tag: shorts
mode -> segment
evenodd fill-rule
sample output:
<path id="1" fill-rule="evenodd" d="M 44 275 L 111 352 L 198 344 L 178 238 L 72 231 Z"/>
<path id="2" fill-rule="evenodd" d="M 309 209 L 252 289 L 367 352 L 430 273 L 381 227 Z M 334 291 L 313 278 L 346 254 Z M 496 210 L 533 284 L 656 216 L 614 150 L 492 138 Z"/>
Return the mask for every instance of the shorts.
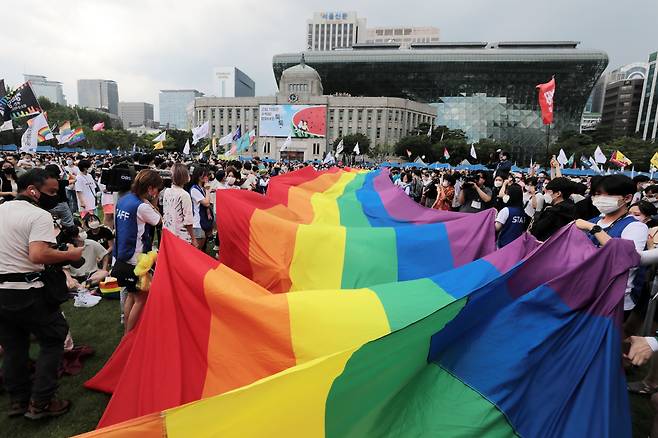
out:
<path id="1" fill-rule="evenodd" d="M 84 218 L 88 215 L 92 215 L 94 214 L 94 210 L 83 210 L 85 211 L 80 211 L 80 217 L 83 218 Z"/>
<path id="2" fill-rule="evenodd" d="M 104 214 L 114 214 L 114 204 L 105 204 L 107 205 L 103 205 L 102 208 Z"/>
<path id="3" fill-rule="evenodd" d="M 201 228 L 193 228 L 194 236 L 195 238 L 200 239 L 205 238 L 206 236 L 206 232 Z"/>
<path id="4" fill-rule="evenodd" d="M 134 273 L 135 266 L 125 262 L 117 261 L 114 266 L 112 270 L 110 276 L 117 278 L 118 285 L 122 287 L 125 287 L 127 292 L 132 293 L 138 293 L 139 291 L 137 288 L 138 277 Z"/>

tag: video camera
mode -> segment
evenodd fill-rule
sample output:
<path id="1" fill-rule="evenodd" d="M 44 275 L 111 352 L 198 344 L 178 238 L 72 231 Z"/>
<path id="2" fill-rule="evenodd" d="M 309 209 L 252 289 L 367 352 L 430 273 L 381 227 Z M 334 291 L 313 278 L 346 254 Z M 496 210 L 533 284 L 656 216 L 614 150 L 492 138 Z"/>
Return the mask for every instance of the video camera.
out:
<path id="1" fill-rule="evenodd" d="M 75 246 L 75 242 L 74 239 L 78 237 L 78 230 L 77 226 L 72 228 L 62 228 L 56 238 L 56 244 L 55 248 L 59 251 L 68 251 L 68 245 L 70 244 Z M 69 265 L 77 269 L 83 266 L 85 262 L 85 260 L 82 256 L 79 260 L 58 264 L 55 266 L 60 266 Z"/>
<path id="2" fill-rule="evenodd" d="M 140 170 L 149 168 L 146 165 L 134 164 L 126 162 L 115 164 L 115 165 L 108 169 L 102 169 L 101 176 L 101 183 L 105 185 L 108 192 L 126 192 L 130 190 L 133 181 L 136 175 Z"/>

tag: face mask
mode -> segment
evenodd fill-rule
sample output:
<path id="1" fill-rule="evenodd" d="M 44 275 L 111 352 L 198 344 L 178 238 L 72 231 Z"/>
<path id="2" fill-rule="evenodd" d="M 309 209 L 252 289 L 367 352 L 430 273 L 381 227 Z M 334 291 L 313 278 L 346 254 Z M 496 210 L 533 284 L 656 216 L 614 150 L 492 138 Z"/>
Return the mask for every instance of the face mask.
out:
<path id="1" fill-rule="evenodd" d="M 552 195 L 550 194 L 545 193 L 544 195 L 543 193 L 544 202 L 547 204 L 552 204 L 553 200 Z"/>
<path id="2" fill-rule="evenodd" d="M 657 198 L 654 196 L 648 196 L 648 195 L 644 197 L 644 200 L 648 202 L 653 204 L 654 203 L 658 202 L 658 198 Z"/>
<path id="3" fill-rule="evenodd" d="M 443 187 L 447 187 L 449 186 L 449 182 L 447 181 L 443 181 L 442 184 Z"/>
<path id="4" fill-rule="evenodd" d="M 592 203 L 601 213 L 605 215 L 613 213 L 620 209 L 619 201 L 617 197 L 604 195 L 597 195 L 592 198 Z"/>
<path id="5" fill-rule="evenodd" d="M 226 178 L 226 183 L 229 185 L 234 185 L 235 181 L 236 183 L 236 178 L 231 176 Z"/>
<path id="6" fill-rule="evenodd" d="M 40 196 L 37 202 L 39 206 L 43 209 L 48 211 L 54 208 L 58 205 L 58 196 L 52 196 L 47 194 L 43 192 L 40 192 Z"/>
<path id="7" fill-rule="evenodd" d="M 498 188 L 502 187 L 503 183 L 502 181 L 494 181 L 494 187 Z"/>
<path id="8" fill-rule="evenodd" d="M 66 160 L 66 164 L 70 166 L 71 164 L 72 166 L 73 161 L 71 160 Z"/>
<path id="9" fill-rule="evenodd" d="M 87 233 L 84 231 L 81 232 L 80 231 L 78 236 L 83 242 L 86 238 L 87 240 Z"/>
<path id="10" fill-rule="evenodd" d="M 503 203 L 507 204 L 509 202 L 510 196 L 508 195 L 504 195 L 502 198 Z"/>

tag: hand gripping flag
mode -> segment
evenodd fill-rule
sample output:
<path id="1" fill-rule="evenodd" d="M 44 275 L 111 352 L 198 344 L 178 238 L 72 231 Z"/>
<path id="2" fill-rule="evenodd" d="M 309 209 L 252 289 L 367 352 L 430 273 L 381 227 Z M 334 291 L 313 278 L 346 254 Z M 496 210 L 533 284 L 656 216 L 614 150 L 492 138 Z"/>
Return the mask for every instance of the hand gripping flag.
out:
<path id="1" fill-rule="evenodd" d="M 556 85 L 554 76 L 549 82 L 537 85 L 539 104 L 541 109 L 543 124 L 548 125 L 552 124 L 554 119 L 554 97 Z"/>

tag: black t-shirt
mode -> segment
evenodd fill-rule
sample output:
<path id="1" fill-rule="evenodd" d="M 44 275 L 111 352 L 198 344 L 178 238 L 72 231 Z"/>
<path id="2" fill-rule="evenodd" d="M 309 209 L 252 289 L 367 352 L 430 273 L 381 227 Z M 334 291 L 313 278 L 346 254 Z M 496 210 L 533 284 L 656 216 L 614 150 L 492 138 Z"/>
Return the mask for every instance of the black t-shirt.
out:
<path id="1" fill-rule="evenodd" d="M 114 233 L 108 228 L 104 226 L 100 226 L 94 234 L 94 230 L 88 230 L 87 234 L 87 238 L 95 241 L 101 244 L 105 249 L 109 249 L 109 241 L 114 239 Z"/>

